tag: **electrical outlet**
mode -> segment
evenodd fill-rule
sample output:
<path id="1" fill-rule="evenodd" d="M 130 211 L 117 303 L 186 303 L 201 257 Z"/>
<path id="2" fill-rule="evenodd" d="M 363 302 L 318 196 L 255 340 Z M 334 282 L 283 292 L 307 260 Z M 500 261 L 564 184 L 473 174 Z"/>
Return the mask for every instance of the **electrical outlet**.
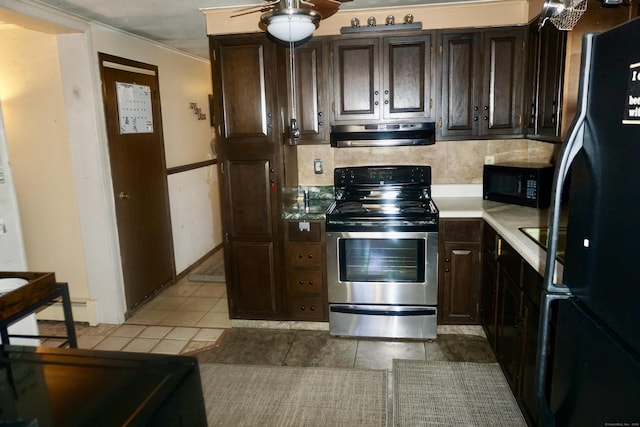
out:
<path id="1" fill-rule="evenodd" d="M 313 163 L 314 171 L 315 174 L 322 174 L 323 172 L 323 163 L 321 159 L 315 159 Z"/>
<path id="2" fill-rule="evenodd" d="M 495 163 L 495 157 L 491 155 L 492 156 L 485 156 L 485 161 L 484 163 L 488 165 L 491 165 Z"/>

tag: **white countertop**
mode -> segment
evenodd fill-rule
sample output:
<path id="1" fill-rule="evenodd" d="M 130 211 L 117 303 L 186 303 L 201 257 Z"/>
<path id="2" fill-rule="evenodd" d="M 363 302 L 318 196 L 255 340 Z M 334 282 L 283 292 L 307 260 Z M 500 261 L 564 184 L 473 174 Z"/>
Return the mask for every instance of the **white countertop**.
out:
<path id="1" fill-rule="evenodd" d="M 545 272 L 546 262 L 546 251 L 518 229 L 524 227 L 547 227 L 549 211 L 545 209 L 539 209 L 482 200 L 481 194 L 474 197 L 451 197 L 439 192 L 434 192 L 433 199 L 440 212 L 440 218 L 482 218 L 498 232 L 506 242 L 510 244 L 532 267 L 543 276 Z M 562 277 L 562 265 L 557 262 L 556 277 Z"/>

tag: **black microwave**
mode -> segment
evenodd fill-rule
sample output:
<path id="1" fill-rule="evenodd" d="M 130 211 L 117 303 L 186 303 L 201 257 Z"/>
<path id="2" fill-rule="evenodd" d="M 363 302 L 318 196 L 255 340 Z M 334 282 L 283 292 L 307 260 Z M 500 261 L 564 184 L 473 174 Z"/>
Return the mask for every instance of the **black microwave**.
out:
<path id="1" fill-rule="evenodd" d="M 549 164 L 507 163 L 501 164 L 484 165 L 483 176 L 483 199 L 537 208 L 547 208 L 550 204 L 552 184 L 555 166 Z"/>

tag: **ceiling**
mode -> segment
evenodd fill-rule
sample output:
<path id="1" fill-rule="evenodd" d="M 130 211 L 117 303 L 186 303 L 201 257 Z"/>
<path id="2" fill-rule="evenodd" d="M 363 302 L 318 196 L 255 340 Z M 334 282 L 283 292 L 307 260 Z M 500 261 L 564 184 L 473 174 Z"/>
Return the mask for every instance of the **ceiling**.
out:
<path id="1" fill-rule="evenodd" d="M 259 0 L 109 0 L 105 1 L 87 0 L 37 0 L 38 2 L 55 7 L 90 20 L 99 22 L 155 41 L 202 58 L 209 59 L 207 34 L 204 15 L 199 9 L 223 7 L 242 7 L 261 4 Z M 484 0 L 353 0 L 342 5 L 341 10 L 433 4 L 479 1 Z"/>

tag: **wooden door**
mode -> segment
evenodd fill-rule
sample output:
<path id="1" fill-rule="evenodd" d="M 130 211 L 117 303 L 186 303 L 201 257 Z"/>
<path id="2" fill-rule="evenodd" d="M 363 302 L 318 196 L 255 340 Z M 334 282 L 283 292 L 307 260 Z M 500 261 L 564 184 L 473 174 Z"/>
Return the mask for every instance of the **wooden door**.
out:
<path id="1" fill-rule="evenodd" d="M 279 212 L 284 173 L 280 148 L 282 143 L 279 113 L 276 109 L 279 90 L 276 46 L 262 34 L 251 36 L 229 36 L 212 38 L 212 48 L 214 92 L 216 101 L 217 121 L 222 123 L 221 137 L 217 144 L 219 154 L 223 228 L 225 235 L 225 264 L 230 314 L 231 318 L 274 318 L 280 315 L 282 282 L 280 278 L 281 244 L 279 237 Z M 282 74 L 286 78 L 286 68 Z"/>
<path id="2" fill-rule="evenodd" d="M 357 38 L 355 39 L 338 39 L 333 42 L 334 97 L 334 113 L 335 121 L 348 121 L 361 122 L 365 120 L 380 119 L 379 38 Z"/>
<path id="3" fill-rule="evenodd" d="M 513 29 L 486 31 L 484 35 L 484 43 L 483 92 L 480 119 L 480 131 L 482 135 L 514 135 L 523 133 L 522 114 L 522 97 L 523 81 L 522 68 L 524 41 L 524 32 L 522 28 Z"/>
<path id="4" fill-rule="evenodd" d="M 441 136 L 446 137 L 467 137 L 477 135 L 478 131 L 480 110 L 479 99 L 479 90 L 481 85 L 480 32 L 462 32 L 460 33 L 443 33 L 441 47 L 442 51 L 441 72 L 442 79 L 441 92 L 442 101 L 441 112 L 442 117 L 441 128 Z"/>
<path id="5" fill-rule="evenodd" d="M 329 121 L 326 115 L 328 103 L 326 90 L 327 84 L 325 80 L 329 74 L 327 69 L 328 53 L 326 40 L 313 40 L 294 48 L 295 78 L 296 117 L 300 135 L 296 143 L 316 143 L 328 140 L 328 131 Z"/>
<path id="6" fill-rule="evenodd" d="M 435 71 L 435 62 L 432 58 L 432 34 L 426 33 L 419 36 L 387 37 L 383 39 L 383 91 L 382 95 L 383 109 L 383 118 L 388 119 L 403 119 L 407 118 L 432 119 L 435 115 L 433 107 L 433 94 Z"/>
<path id="7" fill-rule="evenodd" d="M 161 115 L 157 67 L 100 53 L 99 57 L 103 88 L 104 103 L 119 242 L 123 272 L 127 309 L 132 309 L 160 287 L 175 279 L 175 272 Z"/>

